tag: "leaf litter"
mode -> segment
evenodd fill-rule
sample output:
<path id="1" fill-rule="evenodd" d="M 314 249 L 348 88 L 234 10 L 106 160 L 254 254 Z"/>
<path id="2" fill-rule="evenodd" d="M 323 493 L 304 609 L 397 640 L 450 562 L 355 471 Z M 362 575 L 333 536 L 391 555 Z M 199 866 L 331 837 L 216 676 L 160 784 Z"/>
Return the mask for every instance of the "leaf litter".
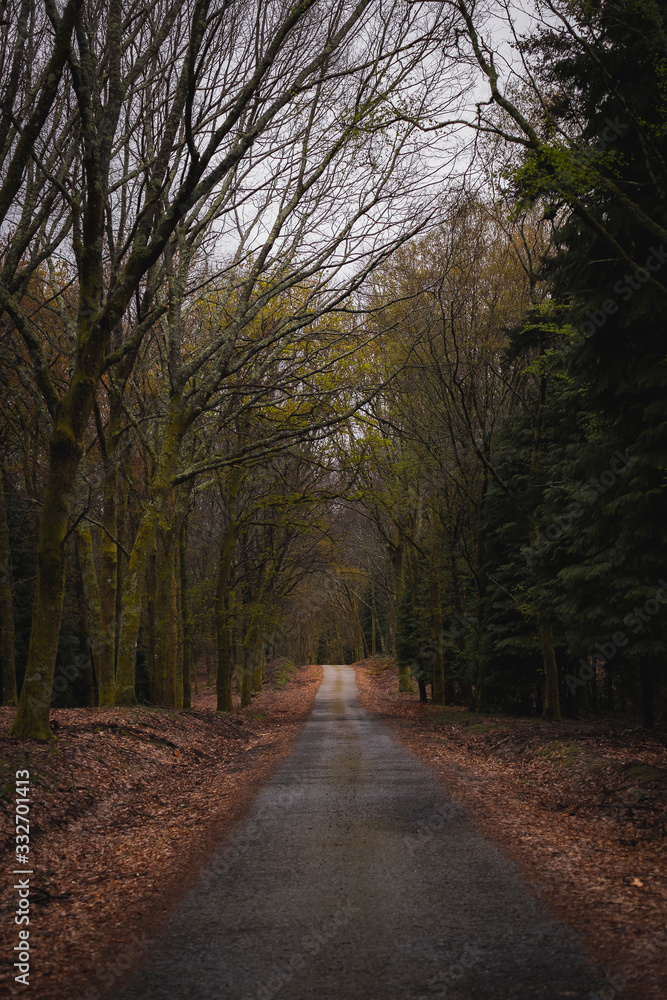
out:
<path id="1" fill-rule="evenodd" d="M 570 720 L 561 723 L 469 713 L 465 708 L 421 705 L 414 694 L 399 694 L 395 663 L 384 656 L 355 663 L 362 706 L 385 720 L 405 747 L 433 767 L 454 799 L 464 805 L 483 835 L 498 842 L 519 866 L 546 907 L 578 931 L 583 946 L 621 988 L 607 987 L 609 995 L 638 1000 L 664 1000 L 667 995 L 667 750 L 658 736 L 605 720 Z"/>
<path id="2" fill-rule="evenodd" d="M 30 935 L 31 951 L 30 988 L 42 1000 L 68 1000 L 105 995 L 105 989 L 123 976 L 119 955 L 136 955 L 136 943 L 157 928 L 195 878 L 204 861 L 248 811 L 255 796 L 293 746 L 311 706 L 323 672 L 316 665 L 300 668 L 286 684 L 270 671 L 270 681 L 246 709 L 227 714 L 215 712 L 215 691 L 201 683 L 191 711 L 177 712 L 147 707 L 58 709 L 52 712 L 55 742 L 48 744 L 0 737 L 0 862 L 4 890 L 0 911 L 0 992 L 25 988 L 14 983 L 13 950 L 19 935 L 13 917 L 16 901 L 10 887 L 14 861 L 14 772 L 27 768 L 30 772 Z M 0 708 L 0 732 L 9 731 L 15 709 Z"/>

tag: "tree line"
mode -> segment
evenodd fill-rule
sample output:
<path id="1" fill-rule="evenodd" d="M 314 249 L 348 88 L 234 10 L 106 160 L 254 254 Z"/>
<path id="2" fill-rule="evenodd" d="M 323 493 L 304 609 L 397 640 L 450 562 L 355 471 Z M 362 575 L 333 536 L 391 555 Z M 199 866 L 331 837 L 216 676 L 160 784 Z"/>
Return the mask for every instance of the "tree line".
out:
<path id="1" fill-rule="evenodd" d="M 488 82 L 492 101 L 479 104 L 478 125 L 488 140 L 479 153 L 485 180 L 441 233 L 394 255 L 384 283 L 400 287 L 407 303 L 399 340 L 407 347 L 401 373 L 378 403 L 368 450 L 379 457 L 366 507 L 381 533 L 388 534 L 395 566 L 399 663 L 405 688 L 411 669 L 425 699 L 427 682 L 437 703 L 453 697 L 479 709 L 493 707 L 560 718 L 562 714 L 623 710 L 640 713 L 646 728 L 665 710 L 666 577 L 665 572 L 665 354 L 662 334 L 665 311 L 665 120 L 665 19 L 660 4 L 627 2 L 539 5 L 540 22 L 528 38 L 514 33 L 516 62 L 503 79 L 501 59 L 483 36 L 478 7 L 458 3 L 473 58 Z"/>
<path id="2" fill-rule="evenodd" d="M 267 657 L 334 663 L 380 652 L 397 655 L 401 688 L 435 700 L 559 717 L 582 710 L 638 710 L 649 727 L 665 699 L 664 435 L 665 157 L 665 14 L 654 2 L 540 3 L 527 38 L 506 5 L 304 2 L 299 4 L 158 2 L 137 13 L 120 0 L 41 5 L 19 0 L 2 22 L 1 244 L 2 376 L 0 535 L 3 702 L 18 705 L 13 735 L 49 738 L 49 705 L 149 703 L 188 708 L 198 664 L 216 678 L 219 710 L 231 709 L 234 678 L 244 705 L 261 686 Z M 492 19 L 506 18 L 502 49 Z"/>

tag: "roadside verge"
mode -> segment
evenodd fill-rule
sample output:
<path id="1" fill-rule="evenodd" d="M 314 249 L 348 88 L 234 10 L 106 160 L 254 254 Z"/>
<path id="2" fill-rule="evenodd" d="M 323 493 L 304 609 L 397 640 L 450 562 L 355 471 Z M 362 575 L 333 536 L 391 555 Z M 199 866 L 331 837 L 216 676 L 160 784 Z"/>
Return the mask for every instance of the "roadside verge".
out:
<path id="1" fill-rule="evenodd" d="M 379 658 L 355 664 L 362 707 L 386 720 L 398 738 L 411 752 L 434 768 L 455 800 L 465 806 L 479 830 L 512 857 L 548 909 L 577 930 L 589 955 L 609 973 L 608 987 L 598 1000 L 663 1000 L 667 995 L 667 750 L 654 735 L 611 728 L 606 721 L 556 723 L 468 713 L 465 709 L 420 705 L 415 695 L 398 694 L 397 673 L 391 661 Z M 414 849 L 424 851 L 424 864 L 433 865 L 438 861 L 429 855 L 429 830 L 424 828 L 415 839 Z"/>
<path id="2" fill-rule="evenodd" d="M 30 961 L 29 987 L 40 1000 L 94 1000 L 110 989 L 140 957 L 152 932 L 195 878 L 202 863 L 247 813 L 255 796 L 294 745 L 312 705 L 323 674 L 319 666 L 307 666 L 294 673 L 279 670 L 245 710 L 226 715 L 216 713 L 214 691 L 203 688 L 191 711 L 178 712 L 140 707 L 132 709 L 63 709 L 52 712 L 57 742 L 48 745 L 0 737 L 0 874 L 4 895 L 0 911 L 0 992 L 18 997 L 25 986 L 15 982 L 14 947 L 18 942 L 13 900 L 15 771 L 30 773 Z M 1 708 L 0 732 L 8 732 L 14 709 Z"/>

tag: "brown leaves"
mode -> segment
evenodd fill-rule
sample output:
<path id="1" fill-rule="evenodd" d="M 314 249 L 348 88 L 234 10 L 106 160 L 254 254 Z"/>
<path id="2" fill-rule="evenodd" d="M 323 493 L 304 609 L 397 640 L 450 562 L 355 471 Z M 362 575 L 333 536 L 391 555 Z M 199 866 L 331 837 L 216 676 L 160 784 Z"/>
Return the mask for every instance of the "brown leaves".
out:
<path id="1" fill-rule="evenodd" d="M 622 996 L 661 1000 L 667 995 L 667 953 L 663 947 L 639 956 L 642 945 L 653 942 L 664 925 L 667 902 L 667 752 L 658 740 L 640 731 L 615 734 L 606 723 L 574 721 L 557 724 L 498 716 L 471 716 L 465 709 L 419 706 L 415 695 L 398 695 L 396 670 L 377 673 L 359 664 L 357 674 L 363 706 L 384 716 L 410 750 L 437 769 L 449 791 L 464 804 L 485 835 L 500 842 L 530 877 L 536 890 L 563 919 L 578 928 L 584 945 L 603 966 L 623 974 L 630 981 Z"/>
<path id="2" fill-rule="evenodd" d="M 289 750 L 313 701 L 322 672 L 318 667 L 306 667 L 282 690 L 266 687 L 246 712 L 226 716 L 215 713 L 215 691 L 205 689 L 203 677 L 193 711 L 176 714 L 155 709 L 59 709 L 53 718 L 59 742 L 49 745 L 29 744 L 26 750 L 8 739 L 0 739 L 0 755 L 8 764 L 0 784 L 11 792 L 11 778 L 18 767 L 31 769 L 31 856 L 36 874 L 30 885 L 35 895 L 30 929 L 40 957 L 31 970 L 31 985 L 41 1000 L 51 1000 L 82 995 L 105 961 L 117 954 L 119 948 L 168 912 L 172 896 L 184 892 L 204 858 L 220 841 L 228 828 L 239 820 L 275 766 Z M 7 870 L 12 841 L 13 796 L 1 798 L 0 829 L 4 851 L 0 863 Z M 0 927 L 0 947 L 7 956 L 14 944 L 14 924 L 5 920 Z M 0 708 L 0 724 L 7 732 L 13 709 Z M 12 980 L 9 968 L 0 970 L 0 989 Z"/>

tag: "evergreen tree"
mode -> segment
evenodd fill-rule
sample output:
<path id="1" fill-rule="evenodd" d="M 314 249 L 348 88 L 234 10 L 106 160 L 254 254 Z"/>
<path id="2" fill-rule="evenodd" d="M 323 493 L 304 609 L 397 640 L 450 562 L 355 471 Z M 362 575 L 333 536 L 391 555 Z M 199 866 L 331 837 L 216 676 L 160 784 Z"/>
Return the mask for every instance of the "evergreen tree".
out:
<path id="1" fill-rule="evenodd" d="M 632 620 L 654 604 L 665 570 L 667 519 L 665 469 L 667 462 L 667 368 L 663 334 L 667 310 L 667 29 L 665 7 L 651 0 L 609 0 L 603 3 L 569 5 L 569 31 L 546 31 L 524 47 L 537 64 L 545 98 L 545 127 L 571 138 L 566 148 L 556 141 L 529 152 L 517 176 L 518 191 L 528 197 L 545 196 L 554 214 L 569 206 L 557 234 L 558 253 L 551 270 L 554 297 L 567 306 L 575 334 L 566 355 L 567 369 L 585 412 L 583 438 L 566 459 L 561 478 L 574 482 L 598 473 L 608 481 L 599 483 L 597 503 L 584 503 L 582 516 L 561 541 L 558 613 L 570 634 L 570 649 L 583 645 L 591 655 L 600 643 L 610 652 L 614 636 L 634 630 Z M 656 611 L 617 659 L 631 664 L 641 680 L 644 725 L 652 726 L 656 680 L 664 683 L 667 616 Z M 632 457 L 623 476 L 609 466 L 614 454 Z"/>

